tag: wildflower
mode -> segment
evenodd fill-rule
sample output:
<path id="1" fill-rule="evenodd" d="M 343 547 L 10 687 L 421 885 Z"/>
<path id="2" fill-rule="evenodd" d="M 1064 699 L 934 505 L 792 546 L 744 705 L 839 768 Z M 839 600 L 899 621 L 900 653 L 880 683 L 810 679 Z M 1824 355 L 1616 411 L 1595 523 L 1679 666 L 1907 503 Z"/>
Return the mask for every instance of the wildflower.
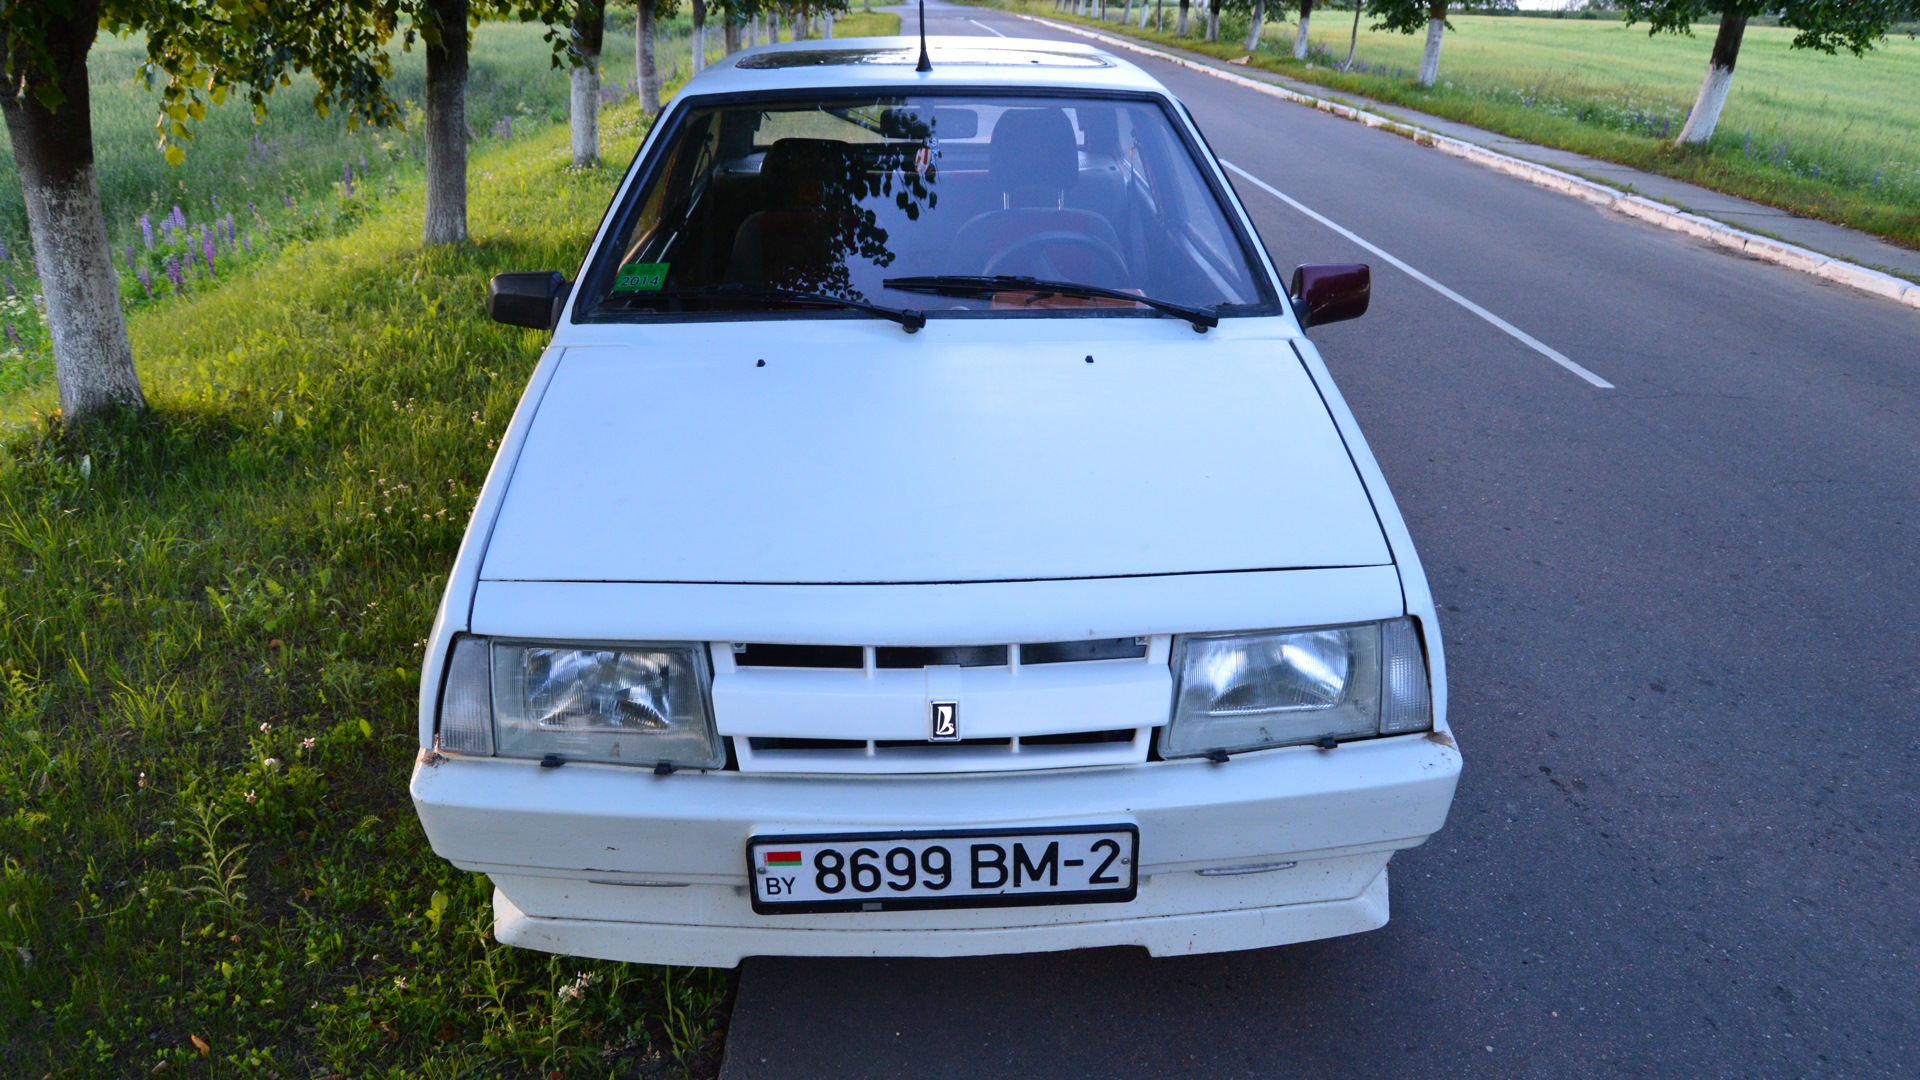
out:
<path id="1" fill-rule="evenodd" d="M 243 252 L 250 254 L 250 240 L 248 236 L 242 235 L 239 239 L 239 244 Z"/>
<path id="2" fill-rule="evenodd" d="M 5 275 L 5 285 L 6 291 L 9 296 L 17 295 L 17 290 L 13 281 L 10 275 Z"/>
<path id="3" fill-rule="evenodd" d="M 232 213 L 228 212 L 225 216 L 224 221 L 224 225 L 226 233 L 226 243 L 229 248 L 233 247 L 235 242 L 235 228 L 234 217 Z"/>
<path id="4" fill-rule="evenodd" d="M 22 342 L 19 334 L 13 323 L 7 322 L 5 325 L 5 332 L 8 339 L 12 346 L 17 349 L 22 347 Z"/>
<path id="5" fill-rule="evenodd" d="M 213 208 L 217 212 L 219 208 L 219 199 L 217 194 L 215 194 L 210 196 L 210 203 Z"/>
<path id="6" fill-rule="evenodd" d="M 316 744 L 316 738 L 310 736 L 302 739 L 300 745 L 303 750 L 309 750 L 314 748 Z"/>
<path id="7" fill-rule="evenodd" d="M 252 804 L 256 803 L 258 798 L 256 792 L 252 790 L 248 790 L 245 794 L 245 800 L 248 804 Z"/>
<path id="8" fill-rule="evenodd" d="M 141 267 L 135 271 L 137 281 L 148 296 L 152 296 L 152 280 L 151 275 L 147 268 Z"/>
<path id="9" fill-rule="evenodd" d="M 597 980 L 594 972 L 578 972 L 574 981 L 560 988 L 557 992 L 557 996 L 562 1000 L 578 1000 L 584 996 L 587 988 Z"/>
<path id="10" fill-rule="evenodd" d="M 146 772 L 142 771 L 138 773 L 137 786 L 142 789 L 148 787 L 148 778 Z"/>
<path id="11" fill-rule="evenodd" d="M 343 193 L 348 197 L 353 196 L 353 174 L 351 162 L 343 166 Z"/>
<path id="12" fill-rule="evenodd" d="M 259 731 L 262 733 L 269 733 L 271 726 L 269 722 L 262 722 L 259 726 Z"/>
<path id="13" fill-rule="evenodd" d="M 277 758 L 270 757 L 263 760 L 263 767 L 269 770 L 277 769 L 280 764 Z"/>
<path id="14" fill-rule="evenodd" d="M 135 258 L 135 253 L 133 245 L 128 243 L 125 250 L 126 258 L 130 271 L 137 271 L 138 267 Z"/>
<path id="15" fill-rule="evenodd" d="M 213 236 L 208 236 L 202 240 L 202 249 L 208 273 L 215 274 L 215 242 Z"/>
<path id="16" fill-rule="evenodd" d="M 166 275 L 177 293 L 183 291 L 183 274 L 180 256 L 176 254 L 169 256 L 166 268 Z"/>
<path id="17" fill-rule="evenodd" d="M 249 200 L 247 204 L 247 208 L 250 213 L 257 214 L 257 207 L 255 201 Z"/>
<path id="18" fill-rule="evenodd" d="M 293 200 L 290 194 L 283 194 L 283 206 L 290 209 L 294 206 Z"/>
<path id="19" fill-rule="evenodd" d="M 407 978 L 403 976 L 396 976 L 394 980 L 394 985 L 396 990 L 403 990 L 407 989 L 409 984 Z"/>
<path id="20" fill-rule="evenodd" d="M 0 242 L 0 261 L 10 262 L 12 258 L 5 247 L 4 242 Z"/>

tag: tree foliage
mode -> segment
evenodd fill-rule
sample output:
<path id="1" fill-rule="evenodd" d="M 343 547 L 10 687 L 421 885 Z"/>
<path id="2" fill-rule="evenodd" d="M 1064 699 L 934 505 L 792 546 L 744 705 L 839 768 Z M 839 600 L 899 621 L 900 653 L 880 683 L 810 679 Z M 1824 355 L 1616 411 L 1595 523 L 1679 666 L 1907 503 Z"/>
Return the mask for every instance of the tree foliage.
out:
<path id="1" fill-rule="evenodd" d="M 1625 13 L 1627 24 L 1645 23 L 1653 35 L 1664 32 L 1691 34 L 1694 22 L 1717 22 L 1728 16 L 1742 18 L 1771 17 L 1797 32 L 1791 46 L 1835 54 L 1843 49 L 1857 56 L 1867 52 L 1897 21 L 1920 14 L 1920 0 L 1712 0 L 1618 0 L 1618 9 Z"/>

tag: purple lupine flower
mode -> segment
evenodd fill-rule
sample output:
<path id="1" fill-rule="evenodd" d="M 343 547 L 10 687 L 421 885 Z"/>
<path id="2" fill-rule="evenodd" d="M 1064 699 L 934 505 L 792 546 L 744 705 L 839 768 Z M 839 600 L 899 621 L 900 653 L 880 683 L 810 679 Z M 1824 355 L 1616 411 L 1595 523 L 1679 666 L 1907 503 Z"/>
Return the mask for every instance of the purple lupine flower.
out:
<path id="1" fill-rule="evenodd" d="M 203 240 L 203 254 L 208 274 L 217 276 L 215 265 L 215 243 L 213 237 L 209 236 Z"/>
<path id="2" fill-rule="evenodd" d="M 362 177 L 364 177 L 368 170 L 367 162 L 364 153 L 359 155 L 360 171 Z"/>
<path id="3" fill-rule="evenodd" d="M 350 197 L 353 195 L 353 174 L 351 163 L 348 163 L 343 166 L 343 192 L 345 196 Z"/>
<path id="4" fill-rule="evenodd" d="M 185 249 L 184 254 L 184 264 L 187 269 L 193 269 L 195 265 L 195 250 L 190 243 Z"/>
<path id="5" fill-rule="evenodd" d="M 210 202 L 213 209 L 218 213 L 219 207 L 219 199 L 217 194 L 215 194 L 210 196 Z"/>
<path id="6" fill-rule="evenodd" d="M 183 271 L 180 257 L 176 254 L 169 256 L 166 268 L 166 275 L 177 293 L 183 292 Z"/>
<path id="7" fill-rule="evenodd" d="M 19 334 L 13 323 L 8 322 L 4 325 L 7 338 L 14 348 L 18 348 L 22 347 L 22 342 Z"/>
<path id="8" fill-rule="evenodd" d="M 290 194 L 283 194 L 283 205 L 287 208 L 292 208 L 294 204 Z"/>
<path id="9" fill-rule="evenodd" d="M 154 244 L 153 226 L 149 215 L 143 214 L 139 219 L 139 224 L 146 249 L 152 251 Z"/>
<path id="10" fill-rule="evenodd" d="M 257 207 L 255 201 L 249 200 L 247 204 L 247 208 L 250 214 L 257 214 Z"/>
<path id="11" fill-rule="evenodd" d="M 250 254 L 251 250 L 250 245 L 250 240 L 248 235 L 242 235 L 239 239 L 240 246 L 243 252 Z"/>
<path id="12" fill-rule="evenodd" d="M 11 262 L 10 254 L 5 247 L 4 242 L 0 240 L 0 261 Z"/>
<path id="13" fill-rule="evenodd" d="M 5 275 L 5 288 L 9 296 L 17 295 L 17 290 L 13 280 L 10 275 Z"/>
<path id="14" fill-rule="evenodd" d="M 176 204 L 172 209 L 169 219 L 169 224 L 172 230 L 185 231 L 188 225 L 187 220 L 181 208 Z"/>
<path id="15" fill-rule="evenodd" d="M 126 245 L 126 258 L 130 271 L 137 271 L 138 268 L 135 257 L 134 246 L 130 243 Z"/>
<path id="16" fill-rule="evenodd" d="M 150 271 L 146 267 L 141 267 L 136 270 L 136 279 L 149 297 L 152 297 L 152 279 Z"/>
<path id="17" fill-rule="evenodd" d="M 226 234 L 226 244 L 230 248 L 235 244 L 235 227 L 234 216 L 230 211 L 225 215 L 224 222 Z"/>

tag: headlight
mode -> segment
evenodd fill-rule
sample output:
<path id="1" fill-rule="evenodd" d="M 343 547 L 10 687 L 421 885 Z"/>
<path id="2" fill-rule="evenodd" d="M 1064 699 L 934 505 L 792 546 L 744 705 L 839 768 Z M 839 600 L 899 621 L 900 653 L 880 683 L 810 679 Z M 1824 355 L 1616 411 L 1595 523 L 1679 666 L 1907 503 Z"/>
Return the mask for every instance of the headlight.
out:
<path id="1" fill-rule="evenodd" d="M 693 768 L 717 768 L 724 764 L 725 753 L 715 733 L 708 702 L 708 675 L 704 650 L 698 645 L 630 644 L 580 647 L 462 638 L 457 642 L 450 661 L 441 717 L 440 746 L 444 751 L 530 758 L 546 757 L 652 766 L 662 762 Z M 491 723 L 480 723 L 476 680 L 486 671 Z"/>
<path id="2" fill-rule="evenodd" d="M 1176 640 L 1173 661 L 1176 673 L 1174 716 L 1159 738 L 1163 757 L 1195 756 L 1217 750 L 1234 751 L 1424 730 L 1433 724 L 1428 675 L 1411 619 L 1307 630 L 1185 636 Z"/>

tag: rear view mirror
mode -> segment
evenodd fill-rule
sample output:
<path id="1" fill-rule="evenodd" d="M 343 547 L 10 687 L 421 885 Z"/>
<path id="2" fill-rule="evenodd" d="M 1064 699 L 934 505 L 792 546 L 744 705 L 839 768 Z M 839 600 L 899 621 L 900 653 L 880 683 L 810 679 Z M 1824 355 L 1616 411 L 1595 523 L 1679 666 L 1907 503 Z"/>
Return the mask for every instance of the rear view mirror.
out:
<path id="1" fill-rule="evenodd" d="M 1303 328 L 1356 318 L 1366 313 L 1370 300 L 1370 267 L 1365 264 L 1303 264 L 1294 271 L 1289 292 L 1293 308 Z"/>
<path id="2" fill-rule="evenodd" d="M 503 324 L 550 331 L 558 325 L 560 313 L 570 292 L 571 284 L 559 272 L 505 272 L 494 276 L 489 283 L 487 293 L 487 311 L 490 318 Z"/>

